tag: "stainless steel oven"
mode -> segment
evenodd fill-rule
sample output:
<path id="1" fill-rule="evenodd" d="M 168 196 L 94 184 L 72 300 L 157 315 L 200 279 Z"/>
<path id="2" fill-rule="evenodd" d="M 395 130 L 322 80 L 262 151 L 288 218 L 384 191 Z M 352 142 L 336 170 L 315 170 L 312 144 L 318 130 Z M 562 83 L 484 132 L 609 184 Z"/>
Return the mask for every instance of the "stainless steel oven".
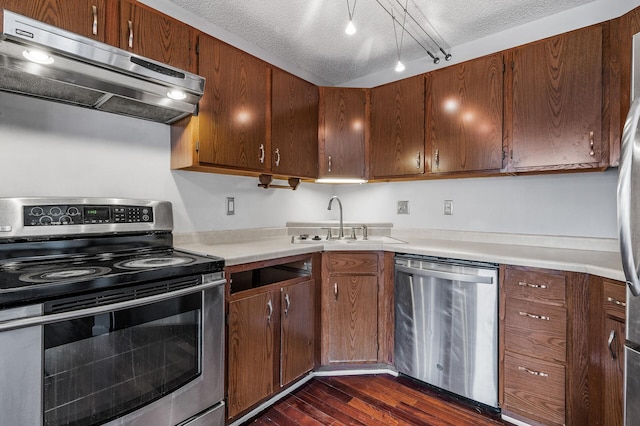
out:
<path id="1" fill-rule="evenodd" d="M 11 233 L 0 240 L 0 423 L 4 425 L 202 425 L 224 425 L 223 387 L 224 343 L 224 281 L 222 259 L 182 252 L 172 249 L 169 219 L 170 204 L 129 200 L 84 199 L 44 200 L 36 199 L 0 200 L 0 232 Z M 20 224 L 7 224 L 11 215 L 21 218 Z M 74 212 L 71 222 L 60 218 Z M 108 226 L 111 232 L 100 232 Z"/>

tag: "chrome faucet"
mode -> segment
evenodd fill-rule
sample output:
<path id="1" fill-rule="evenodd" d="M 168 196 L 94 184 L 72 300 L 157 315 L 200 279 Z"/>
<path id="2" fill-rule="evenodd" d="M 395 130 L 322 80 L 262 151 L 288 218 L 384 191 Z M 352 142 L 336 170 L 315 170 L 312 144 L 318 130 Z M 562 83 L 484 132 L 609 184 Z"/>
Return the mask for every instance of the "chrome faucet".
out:
<path id="1" fill-rule="evenodd" d="M 340 210 L 340 214 L 339 219 L 340 217 L 339 224 L 339 238 L 342 239 L 344 238 L 343 217 L 343 208 L 340 199 L 336 196 L 332 196 L 330 200 L 328 206 L 328 210 L 331 210 L 332 203 L 334 199 L 338 202 Z"/>

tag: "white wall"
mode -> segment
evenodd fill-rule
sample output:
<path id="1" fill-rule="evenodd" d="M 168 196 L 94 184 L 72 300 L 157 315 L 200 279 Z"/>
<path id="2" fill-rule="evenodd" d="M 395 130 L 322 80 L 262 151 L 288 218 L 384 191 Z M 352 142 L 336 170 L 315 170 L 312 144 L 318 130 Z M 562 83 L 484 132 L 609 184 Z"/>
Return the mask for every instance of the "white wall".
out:
<path id="1" fill-rule="evenodd" d="M 403 227 L 603 237 L 616 238 L 615 184 L 617 172 L 485 178 L 337 186 L 302 183 L 297 191 L 257 188 L 257 178 L 249 178 L 170 170 L 169 126 L 9 94 L 0 92 L 0 196 L 101 196 L 169 200 L 174 204 L 175 230 L 181 232 L 285 226 L 286 221 L 313 221 L 337 218 L 337 209 L 327 211 L 328 198 L 335 193 L 340 196 L 343 203 L 345 220 L 363 220 L 391 222 L 397 227 Z M 228 195 L 236 198 L 236 216 L 225 216 L 225 206 Z M 397 200 L 410 200 L 410 215 L 396 215 Z M 444 199 L 454 200 L 454 215 L 445 217 L 442 213 Z"/>
<path id="2" fill-rule="evenodd" d="M 178 232 L 284 226 L 287 220 L 321 220 L 327 218 L 326 203 L 332 192 L 332 186 L 301 184 L 297 191 L 274 189 L 267 190 L 257 187 L 258 179 L 169 170 L 170 153 L 169 126 L 81 108 L 47 102 L 0 92 L 0 197 L 33 196 L 98 196 L 169 200 L 174 204 L 175 228 Z M 236 214 L 228 217 L 225 210 L 227 196 L 236 197 Z"/>
<path id="3" fill-rule="evenodd" d="M 395 227 L 534 234 L 617 238 L 616 196 L 617 168 L 603 172 L 526 176 L 421 181 L 342 186 L 335 189 L 344 206 L 346 220 L 363 220 L 393 222 Z M 397 203 L 401 200 L 409 200 L 409 215 L 397 215 Z M 444 216 L 444 200 L 454 200 L 454 215 Z"/>

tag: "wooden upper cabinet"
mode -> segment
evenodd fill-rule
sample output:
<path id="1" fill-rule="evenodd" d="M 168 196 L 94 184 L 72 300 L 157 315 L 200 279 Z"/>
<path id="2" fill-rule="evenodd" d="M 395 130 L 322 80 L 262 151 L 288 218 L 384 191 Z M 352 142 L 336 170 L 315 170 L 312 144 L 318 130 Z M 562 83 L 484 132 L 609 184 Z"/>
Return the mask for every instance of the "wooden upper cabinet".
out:
<path id="1" fill-rule="evenodd" d="M 102 42 L 107 42 L 107 0 L 0 0 L 0 7 L 14 12 L 49 24 L 77 34 L 95 39 Z M 108 4 L 112 7 L 113 3 Z"/>
<path id="2" fill-rule="evenodd" d="M 268 101 L 269 71 L 266 63 L 244 52 L 202 33 L 199 38 L 199 74 L 206 78 L 205 93 L 199 104 L 198 156 L 200 165 L 222 166 L 249 171 L 264 171 L 270 163 L 270 153 L 267 146 L 268 119 L 267 114 Z"/>
<path id="3" fill-rule="evenodd" d="M 166 15 L 160 13 L 145 6 L 134 4 L 127 1 L 120 1 L 120 48 L 128 50 L 136 54 L 188 71 L 195 72 L 196 68 L 194 41 L 195 33 L 191 27 Z"/>
<path id="4" fill-rule="evenodd" d="M 503 54 L 494 54 L 426 74 L 427 112 L 427 128 L 426 141 L 431 153 L 431 173 L 437 173 L 477 171 L 499 171 L 502 167 L 503 78 Z"/>
<path id="5" fill-rule="evenodd" d="M 375 179 L 380 178 L 409 176 L 423 174 L 425 170 L 424 152 L 425 144 L 425 77 L 420 75 L 371 89 L 371 178 Z"/>
<path id="6" fill-rule="evenodd" d="M 509 171 L 525 171 L 588 168 L 599 167 L 602 160 L 608 161 L 608 144 L 603 143 L 603 30 L 601 24 L 564 34 L 520 47 L 513 50 L 511 91 L 506 108 L 510 109 L 511 146 Z"/>
<path id="7" fill-rule="evenodd" d="M 291 176 L 314 178 L 318 176 L 318 88 L 314 85 L 274 67 L 272 72 L 271 135 L 271 141 L 272 159 L 271 166 L 273 174 L 280 174 Z"/>
<path id="8" fill-rule="evenodd" d="M 319 176 L 326 178 L 367 178 L 366 155 L 366 91 L 362 89 L 322 87 L 320 91 L 319 146 Z"/>

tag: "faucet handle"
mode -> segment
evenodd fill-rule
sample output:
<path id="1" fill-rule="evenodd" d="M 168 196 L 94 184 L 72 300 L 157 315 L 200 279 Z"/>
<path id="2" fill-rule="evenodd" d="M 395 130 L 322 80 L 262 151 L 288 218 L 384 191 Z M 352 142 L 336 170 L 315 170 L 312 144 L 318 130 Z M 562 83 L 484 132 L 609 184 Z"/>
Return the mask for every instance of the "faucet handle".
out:
<path id="1" fill-rule="evenodd" d="M 363 224 L 362 224 L 361 228 L 363 232 L 363 240 L 368 240 L 368 229 L 367 225 Z"/>
<path id="2" fill-rule="evenodd" d="M 326 240 L 328 240 L 332 239 L 332 234 L 331 227 L 322 227 L 319 229 L 323 230 L 327 229 L 327 233 Z"/>

